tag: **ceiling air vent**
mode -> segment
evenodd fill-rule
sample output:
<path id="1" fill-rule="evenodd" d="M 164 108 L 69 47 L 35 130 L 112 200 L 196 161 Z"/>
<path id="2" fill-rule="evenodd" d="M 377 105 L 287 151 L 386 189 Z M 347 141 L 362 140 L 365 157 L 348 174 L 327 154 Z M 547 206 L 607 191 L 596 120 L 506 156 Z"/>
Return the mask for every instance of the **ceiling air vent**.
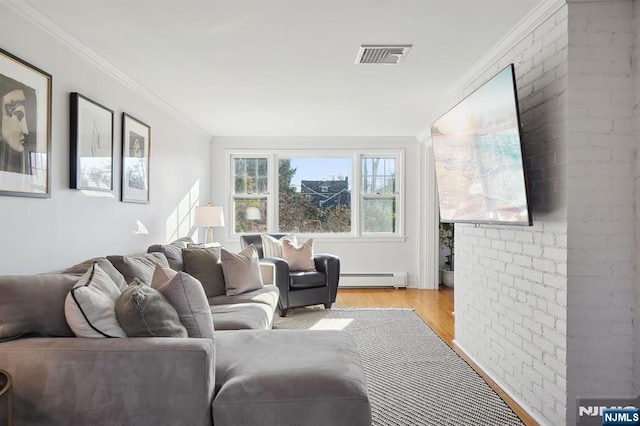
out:
<path id="1" fill-rule="evenodd" d="M 401 63 L 412 46 L 413 45 L 389 45 L 385 46 L 379 45 L 361 45 L 355 64 L 397 64 Z"/>

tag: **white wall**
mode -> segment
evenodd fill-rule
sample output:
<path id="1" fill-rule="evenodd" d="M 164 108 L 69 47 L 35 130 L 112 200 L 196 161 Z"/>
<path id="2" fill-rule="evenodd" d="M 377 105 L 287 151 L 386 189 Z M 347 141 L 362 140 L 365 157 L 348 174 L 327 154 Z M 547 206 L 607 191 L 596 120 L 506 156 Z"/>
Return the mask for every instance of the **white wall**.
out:
<path id="1" fill-rule="evenodd" d="M 209 192 L 210 136 L 177 119 L 83 57 L 75 50 L 16 14 L 5 3 L 0 3 L 0 47 L 53 75 L 51 199 L 0 196 L 0 274 L 16 274 L 48 271 L 69 266 L 90 257 L 119 253 L 131 253 L 145 250 L 151 243 L 164 242 L 179 234 L 183 236 L 192 231 L 189 221 L 189 207 L 202 198 L 207 202 Z M 114 189 L 112 193 L 87 192 L 69 189 L 69 92 L 78 92 L 114 110 L 115 114 L 114 149 L 115 156 Z M 125 112 L 151 125 L 150 204 L 124 203 L 120 201 L 121 112 Z M 138 220 L 148 229 L 149 234 L 137 234 Z"/>
<path id="2" fill-rule="evenodd" d="M 311 146 L 337 150 L 342 149 L 374 150 L 379 149 L 403 149 L 405 154 L 405 213 L 404 218 L 406 239 L 399 241 L 378 241 L 362 238 L 314 238 L 314 249 L 319 252 L 328 252 L 338 255 L 341 259 L 341 273 L 375 272 L 408 272 L 408 285 L 412 287 L 425 287 L 425 280 L 420 277 L 420 266 L 426 257 L 421 252 L 420 224 L 422 180 L 419 172 L 422 159 L 421 147 L 415 138 L 400 137 L 396 138 L 244 138 L 216 137 L 213 142 L 212 163 L 212 181 L 213 203 L 225 206 L 225 213 L 229 212 L 230 198 L 225 192 L 225 184 L 229 178 L 225 174 L 228 168 L 225 163 L 227 150 L 240 149 L 258 149 L 265 153 L 282 149 L 295 150 L 309 150 Z M 220 230 L 215 230 L 215 237 L 232 249 L 239 249 L 238 237 L 229 237 Z"/>
<path id="3" fill-rule="evenodd" d="M 515 62 L 533 205 L 534 227 L 520 229 L 456 225 L 456 342 L 537 420 L 544 424 L 575 424 L 577 397 L 628 396 L 634 395 L 633 355 L 635 333 L 636 381 L 638 376 L 638 327 L 633 325 L 634 310 L 638 311 L 637 282 L 634 267 L 638 267 L 634 231 L 637 220 L 632 193 L 637 193 L 636 143 L 633 128 L 634 79 L 631 64 L 637 62 L 633 49 L 632 1 L 571 1 L 558 8 L 548 19 L 533 28 L 488 64 L 488 70 L 464 91 L 472 90 L 508 63 Z"/>
<path id="4" fill-rule="evenodd" d="M 567 416 L 569 422 L 574 422 L 577 396 L 633 396 L 633 290 L 636 285 L 634 274 L 634 176 L 636 144 L 632 127 L 633 83 L 631 62 L 636 60 L 633 56 L 632 0 L 599 2 L 570 2 L 569 7 L 568 149 L 569 173 L 567 182 L 568 200 L 568 280 L 567 373 L 568 377 Z"/>
<path id="5" fill-rule="evenodd" d="M 464 350 L 517 401 L 540 422 L 564 425 L 566 381 L 566 198 L 564 183 L 567 171 L 566 156 L 566 118 L 567 64 L 566 8 L 562 8 L 536 27 L 466 88 L 467 94 L 513 61 L 515 66 L 529 181 L 534 227 L 525 227 L 456 225 L 456 286 L 455 309 L 456 315 L 455 342 Z"/>
<path id="6" fill-rule="evenodd" d="M 634 78 L 633 129 L 636 136 L 636 164 L 634 172 L 635 182 L 634 201 L 635 199 L 635 233 L 636 237 L 635 250 L 635 265 L 640 265 L 640 162 L 637 157 L 640 147 L 640 138 L 637 137 L 640 133 L 640 65 L 637 60 L 633 64 L 632 70 Z M 640 394 L 640 286 L 638 282 L 638 273 L 636 268 L 636 276 L 634 288 L 635 295 L 634 320 L 634 369 L 633 380 L 635 387 L 634 394 Z M 633 20 L 632 27 L 634 31 L 634 45 L 633 58 L 640 58 L 640 3 L 634 0 L 633 7 Z"/>

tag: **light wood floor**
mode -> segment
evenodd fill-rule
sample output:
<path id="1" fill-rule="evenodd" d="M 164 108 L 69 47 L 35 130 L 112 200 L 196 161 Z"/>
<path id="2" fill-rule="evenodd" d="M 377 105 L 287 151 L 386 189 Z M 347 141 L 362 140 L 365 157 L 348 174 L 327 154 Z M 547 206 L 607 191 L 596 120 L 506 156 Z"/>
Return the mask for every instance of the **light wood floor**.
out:
<path id="1" fill-rule="evenodd" d="M 528 414 L 507 395 L 476 365 L 453 343 L 454 335 L 454 290 L 441 286 L 439 290 L 405 289 L 339 289 L 335 307 L 404 307 L 413 308 L 420 317 L 480 375 L 513 410 L 527 426 L 537 424 Z"/>

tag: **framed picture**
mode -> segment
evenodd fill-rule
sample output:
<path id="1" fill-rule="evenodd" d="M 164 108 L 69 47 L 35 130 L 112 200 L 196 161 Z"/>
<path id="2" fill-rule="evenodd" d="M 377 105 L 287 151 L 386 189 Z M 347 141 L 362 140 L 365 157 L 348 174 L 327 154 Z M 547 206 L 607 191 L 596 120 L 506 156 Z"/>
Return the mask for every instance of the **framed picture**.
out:
<path id="1" fill-rule="evenodd" d="M 70 94 L 70 188 L 75 189 L 109 191 L 113 190 L 113 142 L 114 112 L 82 95 L 74 92 Z"/>
<path id="2" fill-rule="evenodd" d="M 125 202 L 142 203 L 149 203 L 149 176 L 150 144 L 151 128 L 146 124 L 123 112 L 122 117 L 122 190 L 121 201 Z"/>
<path id="3" fill-rule="evenodd" d="M 0 195 L 49 198 L 51 194 L 50 182 L 51 178 L 50 156 L 51 150 L 51 108 L 52 76 L 0 48 L 0 96 L 2 120 L 0 122 Z"/>

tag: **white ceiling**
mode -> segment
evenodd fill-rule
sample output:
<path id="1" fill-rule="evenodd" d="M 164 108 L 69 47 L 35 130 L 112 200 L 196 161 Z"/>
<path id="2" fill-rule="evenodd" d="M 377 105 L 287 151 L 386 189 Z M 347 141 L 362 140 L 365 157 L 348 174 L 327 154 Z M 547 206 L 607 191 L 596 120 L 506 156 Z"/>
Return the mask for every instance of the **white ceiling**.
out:
<path id="1" fill-rule="evenodd" d="M 459 79 L 493 46 L 542 0 L 155 0 L 20 0 L 114 66 L 214 136 L 415 136 L 459 100 L 453 92 Z M 355 65 L 355 58 L 361 44 L 412 44 L 413 48 L 401 65 Z"/>

